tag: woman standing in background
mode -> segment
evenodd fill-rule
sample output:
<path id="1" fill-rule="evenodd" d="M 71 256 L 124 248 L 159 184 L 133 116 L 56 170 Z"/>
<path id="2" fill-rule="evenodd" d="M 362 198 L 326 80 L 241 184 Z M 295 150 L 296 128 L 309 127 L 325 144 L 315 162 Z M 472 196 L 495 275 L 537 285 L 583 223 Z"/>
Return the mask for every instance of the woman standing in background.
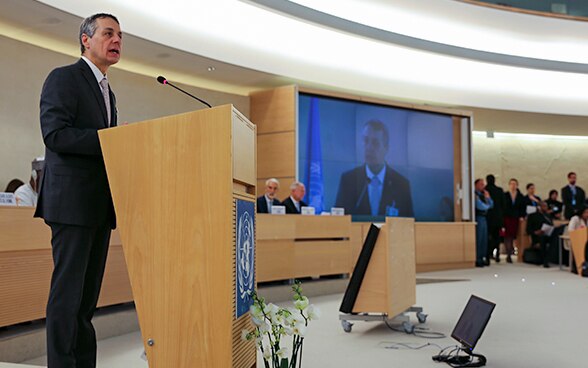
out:
<path id="1" fill-rule="evenodd" d="M 505 194 L 504 225 L 505 227 L 504 242 L 506 250 L 508 263 L 512 263 L 512 259 L 511 257 L 514 251 L 514 247 L 513 243 L 517 236 L 519 224 L 525 217 L 525 199 L 518 189 L 518 180 L 514 178 L 510 178 L 508 186 L 508 190 Z M 497 263 L 499 259 L 499 248 L 496 255 Z"/>

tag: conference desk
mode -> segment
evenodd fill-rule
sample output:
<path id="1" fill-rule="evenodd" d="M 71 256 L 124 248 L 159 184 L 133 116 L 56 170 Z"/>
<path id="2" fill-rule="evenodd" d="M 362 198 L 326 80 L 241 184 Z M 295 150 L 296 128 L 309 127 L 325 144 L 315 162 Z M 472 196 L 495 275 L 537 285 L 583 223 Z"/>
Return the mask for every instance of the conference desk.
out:
<path id="1" fill-rule="evenodd" d="M 351 259 L 351 216 L 318 216 L 257 214 L 257 281 L 262 282 L 307 277 L 350 273 L 352 268 Z"/>
<path id="2" fill-rule="evenodd" d="M 474 268 L 476 253 L 475 237 L 475 223 L 471 222 L 414 222 L 416 272 L 426 272 L 457 269 Z M 352 238 L 352 268 L 355 263 L 369 229 L 370 223 L 352 223 Z"/>
<path id="3" fill-rule="evenodd" d="M 351 222 L 350 216 L 318 216 L 257 214 L 257 270 L 258 282 L 291 279 L 301 277 L 351 273 L 354 267 L 370 225 L 366 222 Z M 418 222 L 414 224 L 416 261 L 416 272 L 424 272 L 475 267 L 475 223 L 469 222 L 437 223 L 433 222 Z"/>
<path id="4" fill-rule="evenodd" d="M 0 207 L 0 327 L 44 318 L 50 284 L 50 280 L 53 267 L 50 240 L 51 236 L 49 227 L 41 219 L 33 218 L 34 208 L 26 207 Z M 110 247 L 100 299 L 98 303 L 99 307 L 129 302 L 133 300 L 121 243 L 118 232 L 114 231 L 111 238 Z"/>
<path id="5" fill-rule="evenodd" d="M 257 214 L 257 281 L 261 282 L 328 275 L 347 274 L 352 272 L 370 223 L 352 223 L 350 216 L 318 216 Z M 40 219 L 33 218 L 34 208 L 14 207 L 0 207 L 0 327 L 44 318 L 52 268 L 49 227 Z M 475 225 L 471 223 L 415 223 L 416 272 L 473 267 L 475 255 Z M 118 232 L 114 231 L 111 238 L 110 247 L 102 289 L 98 306 L 105 306 L 128 302 L 133 300 L 120 238 Z"/>

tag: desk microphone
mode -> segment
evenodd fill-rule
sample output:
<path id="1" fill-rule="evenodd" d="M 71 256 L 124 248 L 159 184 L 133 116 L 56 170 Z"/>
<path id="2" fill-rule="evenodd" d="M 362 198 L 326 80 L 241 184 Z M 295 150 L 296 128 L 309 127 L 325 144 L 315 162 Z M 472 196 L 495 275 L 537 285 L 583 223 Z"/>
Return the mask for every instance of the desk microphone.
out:
<path id="1" fill-rule="evenodd" d="M 366 177 L 366 182 L 365 182 L 361 193 L 356 203 L 354 208 L 354 212 L 356 212 L 360 205 L 367 191 L 367 189 L 370 183 L 371 183 L 371 179 L 368 177 Z"/>
<path id="2" fill-rule="evenodd" d="M 164 85 L 168 85 L 191 97 L 197 100 L 210 108 L 212 107 L 210 104 L 203 100 L 191 94 L 176 86 L 169 82 L 166 78 L 162 76 L 158 76 L 157 79 L 158 82 Z"/>

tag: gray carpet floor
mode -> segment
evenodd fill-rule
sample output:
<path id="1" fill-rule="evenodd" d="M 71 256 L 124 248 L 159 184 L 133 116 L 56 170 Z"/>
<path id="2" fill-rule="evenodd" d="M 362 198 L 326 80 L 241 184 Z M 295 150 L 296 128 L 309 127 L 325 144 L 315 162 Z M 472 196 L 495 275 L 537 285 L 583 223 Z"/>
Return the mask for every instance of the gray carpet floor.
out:
<path id="1" fill-rule="evenodd" d="M 497 303 L 497 307 L 484 334 L 475 350 L 488 358 L 487 367 L 524 368 L 546 368 L 550 367 L 583 368 L 588 365 L 585 361 L 585 350 L 588 343 L 588 280 L 554 268 L 546 269 L 533 266 L 501 263 L 488 268 L 427 273 L 417 275 L 421 279 L 466 281 L 420 283 L 417 287 L 417 305 L 423 307 L 428 317 L 427 322 L 418 326 L 433 332 L 444 333 L 446 337 L 439 339 L 421 337 L 391 330 L 381 322 L 356 322 L 351 333 L 344 332 L 338 319 L 341 294 L 312 297 L 310 302 L 322 308 L 322 318 L 310 324 L 305 342 L 303 364 L 304 368 L 355 367 L 369 368 L 374 367 L 444 367 L 448 365 L 433 362 L 431 358 L 440 348 L 456 344 L 449 336 L 470 295 L 474 294 Z M 147 368 L 147 363 L 139 358 L 142 350 L 140 334 L 138 332 L 99 341 L 99 368 Z M 34 366 L 45 364 L 45 356 L 24 363 Z M 0 368 L 21 368 L 22 366 L 0 363 Z"/>

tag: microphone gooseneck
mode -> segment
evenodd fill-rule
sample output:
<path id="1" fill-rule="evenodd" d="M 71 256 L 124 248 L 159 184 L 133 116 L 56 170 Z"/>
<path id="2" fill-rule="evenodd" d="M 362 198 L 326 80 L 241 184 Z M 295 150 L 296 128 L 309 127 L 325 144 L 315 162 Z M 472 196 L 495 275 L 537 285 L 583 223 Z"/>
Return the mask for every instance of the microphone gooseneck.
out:
<path id="1" fill-rule="evenodd" d="M 189 96 L 207 106 L 212 109 L 212 106 L 207 102 L 191 94 L 176 86 L 169 82 L 166 78 L 162 76 L 159 76 L 156 78 L 159 83 L 166 85 L 168 85 L 185 94 Z"/>

